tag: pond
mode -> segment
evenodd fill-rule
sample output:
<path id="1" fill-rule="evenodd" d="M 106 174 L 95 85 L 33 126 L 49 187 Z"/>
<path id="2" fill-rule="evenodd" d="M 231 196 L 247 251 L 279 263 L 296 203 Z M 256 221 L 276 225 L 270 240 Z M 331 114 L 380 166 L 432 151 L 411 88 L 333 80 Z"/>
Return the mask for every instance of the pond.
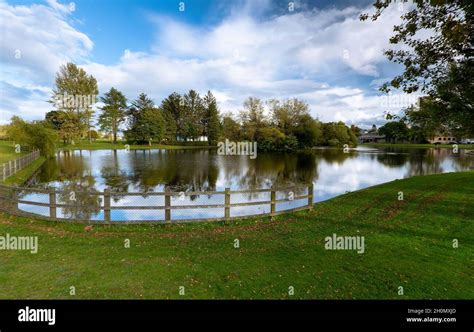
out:
<path id="1" fill-rule="evenodd" d="M 353 191 L 386 182 L 418 175 L 474 170 L 474 156 L 461 149 L 457 154 L 452 149 L 440 148 L 420 149 L 391 147 L 380 149 L 360 147 L 345 152 L 338 149 L 318 149 L 307 152 L 287 154 L 259 153 L 255 160 L 245 156 L 221 156 L 214 150 L 201 149 L 171 150 L 75 150 L 58 152 L 56 158 L 45 162 L 38 172 L 29 182 L 29 186 L 45 188 L 52 187 L 76 194 L 75 200 L 82 207 L 74 209 L 62 208 L 61 216 L 67 218 L 102 218 L 103 211 L 99 211 L 96 197 L 88 195 L 82 197 L 80 191 L 96 192 L 109 188 L 114 194 L 112 206 L 162 204 L 163 196 L 120 196 L 120 193 L 135 192 L 143 193 L 164 191 L 167 186 L 172 192 L 221 191 L 228 187 L 232 190 L 247 189 L 258 189 L 299 184 L 314 183 L 314 202 L 323 201 L 349 191 Z M 112 219 L 123 220 L 148 220 L 161 219 L 163 211 L 134 211 L 112 210 Z M 195 204 L 223 204 L 223 199 L 205 195 L 198 196 L 192 195 L 173 200 L 172 205 L 186 204 L 191 201 Z M 172 211 L 182 218 L 220 217 L 223 209 L 205 209 L 205 211 L 187 210 Z M 231 216 L 268 212 L 269 206 L 234 208 Z M 24 210 L 47 215 L 47 208 L 24 206 Z M 233 202 L 244 202 L 250 199 L 247 194 L 231 198 Z M 29 194 L 37 200 L 47 201 L 47 195 Z M 305 205 L 304 200 L 290 202 L 291 207 Z M 268 200 L 263 193 L 251 199 Z M 67 202 L 70 197 L 58 197 L 58 201 Z"/>

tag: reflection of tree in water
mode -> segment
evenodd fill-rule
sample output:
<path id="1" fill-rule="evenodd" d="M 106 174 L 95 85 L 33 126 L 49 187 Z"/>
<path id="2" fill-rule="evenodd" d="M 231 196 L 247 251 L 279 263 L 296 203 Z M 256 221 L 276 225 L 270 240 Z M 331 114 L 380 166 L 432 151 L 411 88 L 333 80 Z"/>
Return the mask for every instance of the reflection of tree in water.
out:
<path id="1" fill-rule="evenodd" d="M 40 184 L 55 181 L 64 181 L 73 178 L 79 178 L 90 173 L 85 159 L 82 154 L 82 151 L 58 151 L 56 158 L 48 159 L 44 162 L 34 180 L 34 184 Z"/>
<path id="2" fill-rule="evenodd" d="M 60 192 L 57 197 L 58 203 L 74 205 L 70 207 L 63 207 L 62 210 L 65 218 L 86 220 L 91 218 L 94 215 L 100 213 L 100 201 L 99 203 L 100 196 L 93 194 L 98 192 L 94 187 L 95 185 L 95 178 L 92 176 L 87 176 L 80 179 L 72 179 L 68 181 L 61 182 L 59 188 Z"/>
<path id="3" fill-rule="evenodd" d="M 410 155 L 402 153 L 400 154 L 396 154 L 376 153 L 378 154 L 373 154 L 371 155 L 371 159 L 375 159 L 378 161 L 377 162 L 381 163 L 386 166 L 393 168 L 397 168 L 401 167 L 406 164 L 407 161 Z"/>
<path id="4" fill-rule="evenodd" d="M 317 179 L 317 173 L 316 160 L 314 154 L 310 153 L 284 154 L 259 154 L 256 159 L 251 159 L 247 156 L 222 156 L 221 164 L 225 172 L 226 177 L 225 180 L 229 187 L 233 184 L 237 183 L 240 188 L 252 190 L 274 187 L 289 187 L 293 185 L 306 185 Z M 305 194 L 306 189 L 301 188 L 294 189 L 295 195 Z M 259 193 L 247 193 L 248 199 L 259 197 Z"/>
<path id="5" fill-rule="evenodd" d="M 59 177 L 60 171 L 60 167 L 58 161 L 54 158 L 50 158 L 45 160 L 42 165 L 39 169 L 34 177 L 29 181 L 29 185 L 37 187 L 45 187 L 41 184 L 46 184 L 50 182 L 54 181 Z"/>
<path id="6" fill-rule="evenodd" d="M 219 156 L 215 150 L 149 150 L 115 151 L 106 158 L 101 158 L 99 164 L 101 176 L 105 181 L 105 185 L 114 193 L 124 193 L 130 191 L 150 192 L 154 190 L 162 190 L 166 185 L 171 192 L 215 191 L 219 175 L 224 176 L 221 186 L 254 190 L 273 186 L 282 187 L 309 183 L 318 179 L 318 164 L 321 160 L 329 164 L 341 164 L 350 159 L 360 157 L 360 153 L 355 152 L 343 153 L 341 149 L 320 149 L 303 153 L 281 154 L 260 153 L 255 160 L 245 156 Z M 46 160 L 36 178 L 37 182 L 47 184 L 57 180 L 60 184 L 57 189 L 74 190 L 78 192 L 76 196 L 78 205 L 82 205 L 82 210 L 89 205 L 90 214 L 97 212 L 98 202 L 96 195 L 89 198 L 83 197 L 78 193 L 85 190 L 94 190 L 95 182 L 92 173 L 92 167 L 98 167 L 90 162 L 93 151 L 63 151 L 57 160 Z M 474 156 L 468 156 L 463 152 L 454 156 L 451 149 L 383 149 L 389 154 L 368 154 L 374 163 L 379 163 L 393 168 L 404 167 L 408 168 L 406 176 L 423 175 L 442 172 L 442 163 L 447 157 L 457 170 L 465 170 L 473 167 Z M 68 214 L 75 215 L 80 213 L 71 208 Z M 113 196 L 115 201 L 121 200 L 121 196 Z M 198 198 L 192 195 L 193 200 Z M 295 195 L 301 194 L 295 191 Z"/>
<path id="7" fill-rule="evenodd" d="M 325 148 L 323 149 L 318 149 L 314 150 L 314 154 L 319 158 L 317 159 L 321 159 L 328 163 L 332 164 L 336 164 L 340 165 L 344 163 L 347 159 L 352 159 L 357 157 L 359 153 L 350 151 L 348 153 L 344 153 L 342 149 L 330 148 Z"/>
<path id="8" fill-rule="evenodd" d="M 57 194 L 57 204 L 64 204 L 75 205 L 72 207 L 65 207 L 61 208 L 65 218 L 76 219 L 89 219 L 95 214 L 100 212 L 99 196 L 92 194 L 97 192 L 95 185 L 96 180 L 85 158 L 85 154 L 91 155 L 93 151 L 87 151 L 78 150 L 74 151 L 59 151 L 56 158 L 46 160 L 43 164 L 34 180 L 35 187 L 49 188 L 53 188 L 61 192 Z"/>
<path id="9" fill-rule="evenodd" d="M 454 167 L 456 171 L 461 171 L 474 170 L 474 151 L 473 154 L 469 154 L 467 150 L 461 150 L 460 153 L 459 157 L 455 158 L 453 158 L 454 163 Z"/>
<path id="10" fill-rule="evenodd" d="M 128 177 L 126 171 L 121 169 L 118 157 L 118 153 L 117 150 L 113 150 L 112 154 L 112 158 L 111 162 L 105 163 L 101 170 L 101 175 L 104 179 L 104 183 L 111 192 L 116 194 L 112 196 L 115 203 L 125 196 L 123 195 L 117 195 L 117 193 L 127 193 L 129 185 L 128 181 Z"/>
<path id="11" fill-rule="evenodd" d="M 450 149 L 427 149 L 416 153 L 409 154 L 408 165 L 408 170 L 404 177 L 407 177 L 425 175 L 441 173 L 444 171 L 441 165 L 442 161 L 449 155 Z"/>
<path id="12" fill-rule="evenodd" d="M 206 150 L 198 150 L 194 151 L 186 150 L 161 150 L 152 152 L 148 151 L 137 151 L 131 156 L 130 160 L 132 167 L 135 171 L 130 181 L 143 192 L 152 192 L 157 185 L 167 185 L 170 191 L 175 192 L 204 191 L 214 191 L 219 172 L 213 156 Z M 194 200 L 196 197 L 189 196 Z"/>

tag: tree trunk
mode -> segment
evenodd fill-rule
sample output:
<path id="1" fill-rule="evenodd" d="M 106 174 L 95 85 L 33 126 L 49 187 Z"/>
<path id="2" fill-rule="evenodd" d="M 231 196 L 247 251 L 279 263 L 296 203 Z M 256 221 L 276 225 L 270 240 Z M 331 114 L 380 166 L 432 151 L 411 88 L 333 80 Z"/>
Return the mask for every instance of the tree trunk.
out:
<path id="1" fill-rule="evenodd" d="M 92 143 L 91 133 L 90 118 L 89 116 L 88 119 L 88 131 L 89 143 Z"/>

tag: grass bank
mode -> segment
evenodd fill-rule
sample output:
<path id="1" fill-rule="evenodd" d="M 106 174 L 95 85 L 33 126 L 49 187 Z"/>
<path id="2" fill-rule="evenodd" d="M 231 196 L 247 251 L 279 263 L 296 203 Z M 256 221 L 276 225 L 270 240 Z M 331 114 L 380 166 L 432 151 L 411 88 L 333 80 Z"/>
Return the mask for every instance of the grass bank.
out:
<path id="1" fill-rule="evenodd" d="M 27 153 L 28 152 L 24 152 L 16 153 L 15 150 L 14 143 L 10 141 L 8 141 L 0 140 L 0 165 L 10 160 L 12 160 L 21 156 Z"/>
<path id="2" fill-rule="evenodd" d="M 36 171 L 43 163 L 46 159 L 44 157 L 40 157 L 34 161 L 26 167 L 19 171 L 15 174 L 7 178 L 3 183 L 11 185 L 14 184 L 21 185 L 25 183 Z M 0 164 L 9 160 L 11 160 L 28 153 L 26 152 L 16 153 L 14 147 L 13 142 L 0 140 Z"/>
<path id="3" fill-rule="evenodd" d="M 389 147 L 410 148 L 453 148 L 453 144 L 441 144 L 437 145 L 433 144 L 421 144 L 399 143 L 368 143 L 366 144 L 362 144 L 359 146 L 376 147 Z M 472 144 L 458 144 L 458 148 L 461 149 L 474 149 L 474 145 Z"/>
<path id="4" fill-rule="evenodd" d="M 38 236 L 39 250 L 36 255 L 26 251 L 0 250 L 0 298 L 138 298 L 205 298 L 230 299 L 234 298 L 386 299 L 474 299 L 473 261 L 474 243 L 474 171 L 419 177 L 396 181 L 344 195 L 316 205 L 313 211 L 303 211 L 277 217 L 274 221 L 264 218 L 231 222 L 167 225 L 97 225 L 89 232 L 80 224 L 39 221 L 0 214 L 0 235 Z M 352 250 L 325 250 L 325 238 L 335 233 L 339 236 L 365 236 L 365 252 L 361 255 Z M 70 296 L 70 286 L 75 286 L 76 295 Z M 453 248 L 453 239 L 459 240 L 459 248 Z M 404 195 L 404 201 L 397 200 L 400 190 Z M 294 296 L 288 295 L 289 287 L 294 287 Z M 397 295 L 401 285 L 405 295 Z M 180 286 L 184 287 L 184 295 L 179 294 Z M 239 249 L 234 246 L 239 240 Z"/>
<path id="5" fill-rule="evenodd" d="M 45 158 L 41 156 L 26 167 L 15 174 L 7 178 L 4 183 L 5 184 L 9 185 L 16 184 L 21 186 L 23 184 L 36 172 L 46 159 Z"/>
<path id="6" fill-rule="evenodd" d="M 114 150 L 121 149 L 125 149 L 126 142 L 120 142 L 114 145 L 112 141 L 98 140 L 93 142 L 85 141 L 81 141 L 73 145 L 69 144 L 65 145 L 61 143 L 57 144 L 59 149 L 70 150 L 76 150 L 83 149 L 90 150 L 109 149 Z M 177 149 L 204 149 L 215 148 L 211 146 L 176 145 L 153 144 L 151 145 L 129 145 L 129 149 L 170 149 L 168 150 Z"/>

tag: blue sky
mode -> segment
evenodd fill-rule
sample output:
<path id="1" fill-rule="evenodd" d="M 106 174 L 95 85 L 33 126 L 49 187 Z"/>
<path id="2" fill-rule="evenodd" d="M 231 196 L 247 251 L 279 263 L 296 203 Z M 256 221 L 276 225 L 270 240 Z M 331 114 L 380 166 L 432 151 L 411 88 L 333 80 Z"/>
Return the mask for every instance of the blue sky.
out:
<path id="1" fill-rule="evenodd" d="M 388 39 L 405 8 L 392 5 L 378 22 L 360 22 L 357 15 L 371 10 L 371 1 L 285 1 L 249 0 L 219 1 L 215 0 L 151 1 L 106 0 L 62 1 L 0 1 L 0 114 L 0 123 L 6 123 L 11 116 L 18 115 L 30 120 L 43 118 L 45 112 L 51 110 L 51 105 L 46 102 L 50 96 L 55 74 L 60 65 L 70 61 L 75 62 L 98 79 L 101 95 L 113 86 L 123 91 L 129 100 L 133 99 L 141 92 L 148 93 L 158 105 L 162 99 L 174 91 L 183 93 L 192 88 L 203 94 L 210 89 L 217 97 L 221 112 L 237 113 L 246 97 L 255 96 L 263 99 L 296 97 L 305 100 L 310 106 L 312 115 L 324 121 L 343 121 L 364 126 L 382 123 L 384 111 L 396 112 L 407 100 L 406 96 L 395 93 L 389 100 L 378 92 L 378 85 L 400 71 L 399 67 L 385 59 L 381 50 L 389 47 Z"/>

